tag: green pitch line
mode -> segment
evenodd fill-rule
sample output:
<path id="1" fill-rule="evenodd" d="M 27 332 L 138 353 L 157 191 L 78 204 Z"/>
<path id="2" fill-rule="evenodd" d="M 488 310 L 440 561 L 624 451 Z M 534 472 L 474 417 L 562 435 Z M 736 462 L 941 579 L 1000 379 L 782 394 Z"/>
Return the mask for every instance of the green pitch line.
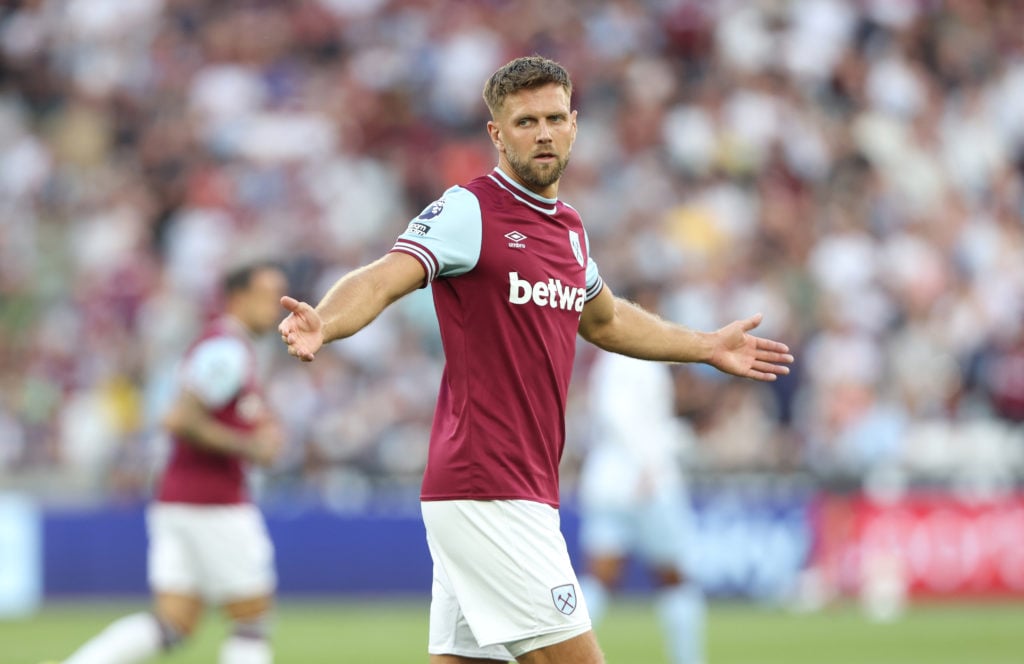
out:
<path id="1" fill-rule="evenodd" d="M 708 645 L 710 664 L 1018 664 L 1024 661 L 1024 603 L 937 603 L 913 606 L 904 618 L 894 623 L 875 623 L 866 619 L 854 605 L 836 607 L 814 614 L 797 614 L 745 604 L 713 603 L 709 619 Z M 341 661 L 399 664 L 426 662 L 427 601 L 298 602 L 284 599 L 276 612 L 274 631 L 276 661 L 309 664 L 335 664 Z M 66 656 L 73 648 L 122 614 L 144 608 L 144 602 L 50 603 L 34 618 L 0 622 L 0 664 L 33 664 Z M 656 614 L 643 600 L 633 599 L 614 605 L 597 632 L 610 664 L 665 664 Z M 175 654 L 160 661 L 170 664 L 205 664 L 216 659 L 217 648 L 226 628 L 218 615 L 211 613 L 193 640 Z"/>

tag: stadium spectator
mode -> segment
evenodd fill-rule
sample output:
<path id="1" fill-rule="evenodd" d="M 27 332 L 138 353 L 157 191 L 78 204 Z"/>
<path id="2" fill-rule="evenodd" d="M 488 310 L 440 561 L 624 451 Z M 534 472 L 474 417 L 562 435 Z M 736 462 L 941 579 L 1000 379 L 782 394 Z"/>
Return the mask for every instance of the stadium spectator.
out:
<path id="1" fill-rule="evenodd" d="M 272 330 L 279 316 L 278 302 L 287 288 L 284 272 L 273 263 L 259 262 L 235 268 L 224 278 L 224 313 L 209 324 L 185 356 L 181 370 L 181 391 L 164 421 L 174 443 L 154 501 L 147 513 L 149 543 L 148 578 L 154 597 L 154 611 L 135 613 L 117 620 L 64 661 L 68 664 L 94 664 L 140 662 L 175 647 L 194 632 L 208 603 L 222 607 L 232 624 L 220 651 L 220 664 L 269 664 L 273 659 L 268 633 L 270 612 L 276 583 L 273 546 L 258 508 L 250 502 L 246 479 L 246 464 L 271 465 L 282 447 L 282 430 L 264 398 L 253 338 Z"/>

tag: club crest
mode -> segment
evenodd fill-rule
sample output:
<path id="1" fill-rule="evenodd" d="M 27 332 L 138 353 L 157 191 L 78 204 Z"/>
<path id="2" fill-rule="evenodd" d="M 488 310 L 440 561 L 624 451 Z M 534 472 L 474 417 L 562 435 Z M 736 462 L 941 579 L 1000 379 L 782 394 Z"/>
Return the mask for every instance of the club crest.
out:
<path id="1" fill-rule="evenodd" d="M 552 598 L 556 609 L 566 615 L 570 615 L 575 611 L 578 601 L 574 584 L 565 584 L 551 589 Z"/>
<path id="2" fill-rule="evenodd" d="M 569 236 L 570 244 L 574 255 L 576 259 L 581 266 L 585 267 L 585 263 L 581 246 L 579 234 L 575 231 L 569 230 Z"/>

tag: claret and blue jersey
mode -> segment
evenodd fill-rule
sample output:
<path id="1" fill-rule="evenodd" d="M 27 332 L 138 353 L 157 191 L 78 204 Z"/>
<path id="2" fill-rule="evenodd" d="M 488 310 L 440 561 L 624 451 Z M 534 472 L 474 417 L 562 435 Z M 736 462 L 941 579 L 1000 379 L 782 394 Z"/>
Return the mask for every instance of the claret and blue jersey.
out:
<path id="1" fill-rule="evenodd" d="M 603 286 L 596 264 L 590 258 L 586 234 L 577 211 L 561 201 L 537 196 L 497 169 L 463 186 L 453 187 L 412 221 L 391 250 L 411 255 L 421 263 L 432 289 L 446 360 L 435 414 L 422 493 L 423 500 L 482 499 L 525 499 L 558 506 L 558 467 L 564 444 L 564 411 L 573 365 L 580 317 L 585 302 L 599 294 Z"/>

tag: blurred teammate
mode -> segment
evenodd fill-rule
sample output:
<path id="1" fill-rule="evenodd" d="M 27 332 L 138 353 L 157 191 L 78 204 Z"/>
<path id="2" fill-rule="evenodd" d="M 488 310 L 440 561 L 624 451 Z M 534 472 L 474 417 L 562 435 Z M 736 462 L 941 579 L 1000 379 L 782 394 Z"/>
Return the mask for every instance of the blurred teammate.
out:
<path id="1" fill-rule="evenodd" d="M 701 589 L 687 578 L 685 554 L 692 519 L 678 452 L 684 431 L 675 413 L 675 384 L 668 364 L 639 360 L 619 354 L 601 352 L 596 358 L 589 375 L 588 396 L 591 417 L 591 444 L 581 470 L 580 487 L 581 528 L 580 538 L 587 569 L 580 582 L 594 624 L 604 615 L 609 597 L 620 579 L 627 557 L 635 553 L 647 564 L 658 587 L 657 607 L 672 664 L 701 664 L 704 660 L 705 600 Z M 657 310 L 657 292 L 651 287 L 638 288 L 633 301 L 650 310 Z"/>
<path id="2" fill-rule="evenodd" d="M 483 88 L 492 119 L 486 127 L 499 156 L 496 169 L 464 185 L 452 187 L 411 222 L 389 253 L 339 279 L 316 307 L 287 297 L 281 303 L 291 312 L 278 327 L 291 355 L 310 362 L 324 343 L 351 336 L 373 321 L 388 305 L 415 289 L 431 285 L 447 362 L 439 391 L 420 503 L 434 567 L 428 650 L 432 664 L 517 660 L 521 663 L 598 663 L 603 661 L 559 525 L 558 468 L 564 441 L 564 412 L 578 333 L 601 348 L 653 360 L 705 362 L 729 373 L 765 381 L 787 372 L 787 346 L 746 334 L 760 322 L 759 315 L 705 334 L 666 322 L 614 296 L 598 274 L 578 212 L 557 198 L 559 181 L 568 162 L 577 129 L 568 73 L 555 62 L 535 56 L 513 60 L 496 71 Z"/>
<path id="3" fill-rule="evenodd" d="M 211 322 L 183 357 L 180 393 L 163 422 L 173 439 L 173 447 L 156 496 L 146 514 L 149 539 L 148 575 L 154 598 L 154 612 L 141 612 L 118 619 L 67 659 L 64 664 L 126 664 L 141 661 L 177 645 L 194 631 L 207 603 L 221 606 L 233 625 L 220 651 L 220 664 L 266 664 L 272 661 L 267 622 L 276 583 L 272 546 L 261 513 L 247 497 L 245 467 L 248 462 L 270 465 L 281 447 L 283 434 L 263 399 L 252 338 L 272 330 L 280 317 L 279 301 L 287 288 L 283 271 L 272 263 L 258 263 L 239 268 L 224 278 L 225 314 Z"/>

